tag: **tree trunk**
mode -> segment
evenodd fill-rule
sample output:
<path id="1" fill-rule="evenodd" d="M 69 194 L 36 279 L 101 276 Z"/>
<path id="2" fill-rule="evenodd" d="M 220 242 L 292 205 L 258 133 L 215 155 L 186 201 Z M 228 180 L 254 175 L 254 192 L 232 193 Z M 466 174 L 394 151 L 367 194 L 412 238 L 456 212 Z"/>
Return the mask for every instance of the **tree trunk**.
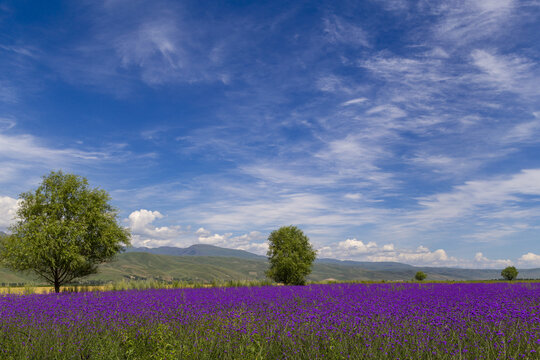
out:
<path id="1" fill-rule="evenodd" d="M 54 283 L 54 285 L 55 293 L 59 293 L 60 291 L 60 283 L 57 278 L 56 280 L 55 278 Z"/>

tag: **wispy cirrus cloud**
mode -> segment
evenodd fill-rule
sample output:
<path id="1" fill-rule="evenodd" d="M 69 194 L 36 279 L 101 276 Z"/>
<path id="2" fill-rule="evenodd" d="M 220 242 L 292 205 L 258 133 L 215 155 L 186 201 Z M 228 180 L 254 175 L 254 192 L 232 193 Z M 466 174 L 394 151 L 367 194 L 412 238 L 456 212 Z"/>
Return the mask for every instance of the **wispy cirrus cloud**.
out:
<path id="1" fill-rule="evenodd" d="M 370 44 L 368 38 L 368 34 L 359 26 L 335 15 L 326 17 L 323 21 L 324 25 L 324 32 L 329 42 L 334 43 L 343 43 L 343 44 L 359 46 L 370 47 Z"/>
<path id="2" fill-rule="evenodd" d="M 540 77 L 540 72 L 538 68 L 537 63 L 526 58 L 515 55 L 501 55 L 491 51 L 476 49 L 472 51 L 471 56 L 474 64 L 482 73 L 474 78 L 481 85 L 492 87 L 501 91 L 508 91 L 526 96 L 533 96 L 540 95 L 540 91 L 536 85 Z"/>
<path id="3" fill-rule="evenodd" d="M 474 214 L 479 217 L 489 217 L 492 211 L 498 209 L 503 205 L 511 203 L 523 203 L 540 196 L 540 169 L 527 169 L 508 177 L 491 180 L 468 181 L 463 185 L 455 186 L 452 192 L 436 194 L 420 199 L 418 204 L 425 208 L 411 215 L 416 221 L 434 225 L 442 221 L 467 217 Z"/>
<path id="4" fill-rule="evenodd" d="M 514 19 L 514 14 L 516 9 L 519 5 L 518 1 L 512 0 L 454 0 L 449 2 L 435 3 L 432 7 L 432 12 L 441 16 L 440 20 L 434 27 L 435 33 L 438 38 L 450 41 L 455 45 L 463 46 L 475 41 L 491 38 L 503 35 Z"/>
<path id="5" fill-rule="evenodd" d="M 516 125 L 507 132 L 501 139 L 503 143 L 523 143 L 538 142 L 539 137 L 540 133 L 540 112 L 534 112 L 533 114 L 535 119 L 530 121 L 524 121 Z"/>
<path id="6" fill-rule="evenodd" d="M 0 101 L 4 103 L 17 103 L 19 99 L 20 94 L 18 88 L 14 86 L 7 81 L 0 79 Z"/>
<path id="7" fill-rule="evenodd" d="M 536 199 L 538 137 L 538 47 L 534 40 L 538 5 L 528 1 L 384 1 L 282 5 L 222 3 L 202 5 L 188 2 L 106 0 L 70 4 L 59 17 L 36 19 L 36 27 L 4 21 L 12 35 L 0 38 L 0 103 L 0 157 L 2 194 L 11 197 L 32 178 L 33 183 L 52 167 L 90 173 L 109 186 L 117 205 L 132 218 L 138 241 L 151 245 L 199 242 L 245 246 L 264 243 L 259 239 L 240 241 L 290 223 L 303 226 L 319 249 L 329 245 L 338 256 L 376 257 L 427 264 L 487 264 L 507 258 L 504 247 L 513 242 L 512 260 L 529 251 L 540 214 Z M 42 120 L 49 122 L 49 132 L 41 131 L 34 114 L 42 114 Z M 83 143 L 72 137 L 82 131 L 90 133 Z M 25 91 L 37 83 L 44 91 Z M 473 253 L 483 252 L 474 263 Z M 112 145 L 101 142 L 104 134 Z M 59 125 L 66 131 L 52 132 Z"/>

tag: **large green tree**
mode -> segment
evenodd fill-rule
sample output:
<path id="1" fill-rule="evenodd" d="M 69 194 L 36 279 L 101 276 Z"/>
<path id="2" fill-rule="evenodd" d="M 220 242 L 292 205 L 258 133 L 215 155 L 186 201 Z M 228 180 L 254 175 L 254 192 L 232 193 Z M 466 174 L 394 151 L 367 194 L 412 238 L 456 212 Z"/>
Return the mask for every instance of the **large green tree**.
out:
<path id="1" fill-rule="evenodd" d="M 312 264 L 316 258 L 316 252 L 312 247 L 307 236 L 300 229 L 295 226 L 285 226 L 272 232 L 268 238 L 269 244 L 269 248 L 267 254 L 270 265 L 267 276 L 277 282 L 281 282 L 287 285 L 301 285 L 305 284 L 305 277 L 311 273 Z"/>
<path id="2" fill-rule="evenodd" d="M 418 271 L 415 275 L 415 279 L 418 281 L 424 281 L 422 280 L 426 279 L 427 276 L 428 275 L 421 271 Z"/>
<path id="3" fill-rule="evenodd" d="M 11 270 L 32 272 L 54 286 L 55 292 L 59 292 L 61 286 L 75 279 L 96 273 L 98 264 L 112 260 L 114 256 L 130 244 L 130 231 L 120 226 L 117 220 L 117 211 L 109 203 L 110 197 L 105 190 L 89 187 L 87 179 L 73 174 L 68 174 L 58 171 L 43 177 L 41 185 L 34 191 L 23 193 L 19 196 L 20 201 L 15 224 L 10 227 L 10 234 L 2 239 L 0 245 L 0 262 Z"/>
<path id="4" fill-rule="evenodd" d="M 517 278 L 518 273 L 519 273 L 517 269 L 513 266 L 509 266 L 502 270 L 501 275 L 504 279 L 511 281 Z"/>

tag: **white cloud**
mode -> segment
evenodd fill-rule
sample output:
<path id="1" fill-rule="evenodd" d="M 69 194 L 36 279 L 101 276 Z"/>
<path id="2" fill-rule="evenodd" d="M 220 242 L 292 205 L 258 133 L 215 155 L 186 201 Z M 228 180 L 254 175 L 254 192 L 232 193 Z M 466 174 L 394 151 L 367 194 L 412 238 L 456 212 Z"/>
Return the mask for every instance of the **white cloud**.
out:
<path id="1" fill-rule="evenodd" d="M 453 267 L 470 268 L 502 268 L 514 264 L 510 259 L 488 259 L 482 252 L 477 252 L 472 260 L 454 257 L 449 255 L 444 249 L 439 249 L 432 251 L 425 246 L 421 245 L 414 249 L 400 248 L 396 248 L 394 244 L 386 244 L 380 247 L 376 242 L 370 241 L 366 243 L 355 238 L 349 239 L 338 242 L 336 246 L 324 246 L 319 249 L 319 257 L 331 257 L 343 260 L 370 261 L 377 262 L 399 262 L 417 266 Z M 524 254 L 518 261 L 521 265 L 530 267 L 539 266 L 540 256 L 532 253 Z"/>
<path id="2" fill-rule="evenodd" d="M 515 143 L 534 142 L 538 142 L 540 137 L 540 119 L 538 116 L 536 120 L 523 122 L 516 125 L 512 128 L 503 136 L 502 141 L 504 143 Z"/>
<path id="3" fill-rule="evenodd" d="M 366 114 L 370 115 L 377 114 L 382 115 L 387 118 L 390 119 L 395 119 L 404 117 L 408 114 L 407 113 L 401 109 L 393 105 L 386 105 L 388 104 L 384 105 L 377 106 L 366 111 Z"/>
<path id="4" fill-rule="evenodd" d="M 481 50 L 473 50 L 471 55 L 475 66 L 483 72 L 474 79 L 479 83 L 495 87 L 500 90 L 509 91 L 526 95 L 534 95 L 540 93 L 537 87 L 538 77 L 534 70 L 535 63 L 527 58 L 521 57 L 514 55 L 500 55 L 493 51 Z"/>
<path id="5" fill-rule="evenodd" d="M 366 102 L 367 100 L 366 98 L 360 97 L 362 98 L 357 98 L 346 101 L 341 104 L 343 106 L 347 106 L 351 105 L 360 104 Z"/>
<path id="6" fill-rule="evenodd" d="M 334 93 L 338 93 L 355 94 L 356 90 L 347 80 L 342 78 L 335 75 L 326 75 L 320 77 L 316 82 L 316 86 L 320 91 Z"/>
<path id="7" fill-rule="evenodd" d="M 383 245 L 382 250 L 384 252 L 388 252 L 395 251 L 395 248 L 393 244 L 385 244 L 387 245 Z"/>
<path id="8" fill-rule="evenodd" d="M 209 82 L 229 82 L 232 75 L 221 66 L 229 45 L 238 46 L 230 38 L 236 36 L 233 30 L 214 34 L 223 24 L 218 20 L 203 22 L 185 13 L 178 2 L 166 0 L 133 1 L 128 4 L 122 1 L 87 1 L 85 12 L 79 12 L 77 20 L 88 23 L 88 36 L 76 38 L 78 42 L 70 44 L 68 51 L 61 51 L 57 54 L 50 54 L 46 60 L 67 81 L 75 85 L 93 86 L 98 91 L 111 92 L 120 97 L 128 96 L 134 89 L 133 82 L 138 80 L 148 85 L 156 87 L 162 84 L 178 83 Z M 226 21 L 234 21 L 229 16 Z M 97 56 L 101 61 L 95 62 Z"/>
<path id="9" fill-rule="evenodd" d="M 436 46 L 427 52 L 426 55 L 427 57 L 438 58 L 446 59 L 450 57 L 450 56 L 443 48 Z"/>
<path id="10" fill-rule="evenodd" d="M 38 163 L 46 162 L 48 164 L 54 164 L 78 161 L 93 160 L 104 159 L 108 155 L 103 152 L 90 152 L 74 149 L 55 149 L 42 145 L 38 139 L 30 135 L 8 135 L 0 132 L 0 150 L 1 158 L 6 159 L 19 160 L 27 162 Z"/>
<path id="11" fill-rule="evenodd" d="M 114 42 L 114 46 L 123 67 L 128 67 L 135 66 L 141 69 L 141 75 L 143 80 L 149 84 L 158 84 L 169 81 L 174 78 L 177 73 L 183 66 L 182 53 L 177 43 L 182 39 L 181 33 L 177 27 L 177 21 L 165 17 L 158 19 L 141 23 L 133 31 L 122 34 L 117 37 Z"/>
<path id="12" fill-rule="evenodd" d="M 501 268 L 513 265 L 512 261 L 508 259 L 503 259 L 493 260 L 489 259 L 482 254 L 484 253 L 478 252 L 475 255 L 474 259 L 476 267 L 485 268 Z"/>
<path id="13" fill-rule="evenodd" d="M 416 166 L 427 168 L 438 174 L 453 176 L 461 176 L 468 173 L 473 169 L 477 168 L 485 159 L 485 155 L 479 154 L 472 155 L 465 157 L 453 157 L 446 154 L 440 154 L 440 148 L 431 153 L 425 152 L 420 152 L 414 155 L 409 161 Z"/>
<path id="14" fill-rule="evenodd" d="M 377 2 L 385 9 L 385 10 L 390 11 L 401 13 L 408 10 L 410 6 L 409 1 L 407 0 L 371 0 Z"/>
<path id="15" fill-rule="evenodd" d="M 0 117 L 0 131 L 4 131 L 8 130 L 12 128 L 16 125 L 16 121 L 14 119 L 7 117 Z M 1 97 L 1 93 L 0 95 Z"/>
<path id="16" fill-rule="evenodd" d="M 306 174 L 305 169 L 290 169 L 288 165 L 279 166 L 267 164 L 252 164 L 250 165 L 245 165 L 240 167 L 240 170 L 245 173 L 256 178 L 269 182 L 277 184 L 283 184 L 307 186 L 316 185 L 330 185 L 336 183 L 339 179 L 339 177 L 333 174 L 324 176 L 322 174 L 314 175 Z"/>
<path id="17" fill-rule="evenodd" d="M 13 224 L 16 216 L 16 212 L 18 208 L 18 200 L 7 196 L 0 196 L 0 230 L 6 230 L 9 226 Z"/>
<path id="18" fill-rule="evenodd" d="M 496 226 L 489 225 L 487 230 L 483 231 L 476 232 L 463 236 L 466 238 L 471 238 L 476 241 L 485 242 L 491 242 L 515 233 L 521 232 L 530 228 L 530 226 L 526 224 L 518 223 L 519 224 L 503 225 L 494 225 Z M 494 228 L 488 228 L 492 226 Z"/>
<path id="19" fill-rule="evenodd" d="M 442 16 L 442 20 L 435 26 L 435 36 L 440 39 L 451 41 L 453 45 L 464 45 L 474 41 L 490 38 L 502 35 L 507 31 L 512 24 L 512 16 L 516 6 L 516 1 L 512 0 L 451 0 L 438 6 L 434 6 L 434 12 Z"/>
<path id="20" fill-rule="evenodd" d="M 368 39 L 368 35 L 362 28 L 343 19 L 337 16 L 331 16 L 324 19 L 324 31 L 328 40 L 333 43 L 342 43 L 352 45 L 368 47 L 370 46 Z"/>
<path id="21" fill-rule="evenodd" d="M 338 243 L 335 247 L 326 246 L 319 249 L 319 257 L 333 257 L 344 260 L 370 261 L 377 262 L 400 262 L 413 265 L 426 266 L 461 266 L 467 264 L 467 262 L 448 255 L 444 249 L 438 249 L 432 252 L 426 247 L 420 246 L 415 249 L 398 249 L 392 244 L 387 244 L 380 246 L 372 240 L 365 244 L 362 240 L 352 239 L 347 239 Z"/>
<path id="22" fill-rule="evenodd" d="M 158 211 L 152 211 L 144 209 L 139 209 L 141 210 L 133 211 L 128 217 L 129 227 L 132 231 L 134 246 L 150 246 L 150 247 L 166 245 L 172 245 L 180 241 L 180 236 L 185 234 L 181 230 L 181 226 L 168 226 L 158 227 L 153 224 L 154 221 L 165 217 Z"/>
<path id="23" fill-rule="evenodd" d="M 411 216 L 419 221 L 430 223 L 471 216 L 472 213 L 478 216 L 482 216 L 481 212 L 474 212 L 482 206 L 488 206 L 492 207 L 491 211 L 501 205 L 511 202 L 525 202 L 528 195 L 532 195 L 536 196 L 540 195 L 540 169 L 526 169 L 509 177 L 491 180 L 468 181 L 464 185 L 456 186 L 452 192 L 441 193 L 422 198 L 419 202 L 425 209 L 412 214 Z"/>
<path id="24" fill-rule="evenodd" d="M 347 199 L 354 200 L 359 200 L 363 198 L 363 195 L 359 193 L 348 193 L 343 196 Z"/>
<path id="25" fill-rule="evenodd" d="M 346 239 L 346 240 L 338 243 L 338 249 L 351 255 L 355 255 L 368 253 L 377 249 L 377 244 L 374 242 L 369 242 L 365 245 L 361 240 L 353 239 Z"/>
<path id="26" fill-rule="evenodd" d="M 207 230 L 202 227 L 198 229 L 197 229 L 195 233 L 197 235 L 200 237 L 209 237 L 211 234 L 211 232 Z"/>
<path id="27" fill-rule="evenodd" d="M 164 216 L 160 212 L 156 211 L 151 211 L 144 209 L 140 209 L 142 210 L 135 211 L 130 214 L 128 218 L 130 223 L 130 226 L 133 231 L 143 231 L 147 230 L 149 225 L 156 219 L 162 218 Z"/>
<path id="28" fill-rule="evenodd" d="M 267 242 L 260 242 L 265 240 L 265 237 L 259 231 L 253 231 L 249 233 L 237 236 L 235 236 L 231 233 L 218 234 L 216 233 L 213 234 L 209 231 L 203 228 L 199 228 L 196 232 L 198 236 L 198 242 L 204 244 L 209 244 L 229 248 L 243 250 L 253 252 L 257 254 L 265 254 L 268 249 L 268 245 Z"/>
<path id="29" fill-rule="evenodd" d="M 373 164 L 379 158 L 387 154 L 382 146 L 376 143 L 372 140 L 362 135 L 347 135 L 346 137 L 328 141 L 326 149 L 320 151 L 314 156 L 330 161 L 335 161 L 343 163 L 348 169 L 356 169 L 358 173 L 365 173 L 366 170 L 377 172 L 379 168 Z"/>
<path id="30" fill-rule="evenodd" d="M 16 103 L 18 102 L 20 97 L 19 90 L 11 84 L 5 81 L 1 80 L 0 81 L 0 102 L 9 104 Z"/>
<path id="31" fill-rule="evenodd" d="M 205 205 L 201 204 L 195 208 L 184 209 L 181 216 L 185 217 L 196 212 L 198 218 L 192 220 L 209 226 L 226 230 L 235 230 L 241 228 L 248 228 L 269 229 L 288 224 L 295 224 L 313 227 L 327 226 L 332 227 L 354 223 L 358 225 L 377 222 L 386 211 L 382 209 L 372 207 L 358 208 L 341 208 L 332 204 L 333 199 L 329 199 L 322 195 L 302 193 L 286 194 L 278 194 L 274 197 L 263 196 L 259 199 L 238 199 L 234 202 L 226 201 L 211 203 Z"/>
<path id="32" fill-rule="evenodd" d="M 528 253 L 521 256 L 518 260 L 518 262 L 520 266 L 534 267 L 540 267 L 540 255 L 530 252 L 528 252 Z"/>
<path id="33" fill-rule="evenodd" d="M 458 259 L 454 257 L 448 256 L 445 250 L 439 249 L 432 251 L 425 247 L 420 246 L 415 250 L 404 250 L 390 251 L 386 253 L 379 253 L 366 257 L 370 261 L 386 261 L 401 262 L 413 265 L 432 266 L 457 266 L 461 264 Z"/>
<path id="34" fill-rule="evenodd" d="M 383 53 L 381 54 L 359 62 L 359 66 L 366 68 L 382 78 L 394 83 L 392 84 L 400 83 L 412 86 L 427 82 L 440 83 L 448 79 L 448 75 L 444 75 L 442 69 L 443 62 L 439 59 L 427 58 L 405 58 Z"/>

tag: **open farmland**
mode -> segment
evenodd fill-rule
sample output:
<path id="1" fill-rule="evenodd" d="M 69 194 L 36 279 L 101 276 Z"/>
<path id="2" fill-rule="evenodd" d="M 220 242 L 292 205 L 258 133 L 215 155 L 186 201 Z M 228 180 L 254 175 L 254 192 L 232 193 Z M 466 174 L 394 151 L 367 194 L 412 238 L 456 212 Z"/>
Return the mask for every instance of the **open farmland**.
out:
<path id="1" fill-rule="evenodd" d="M 490 284 L 355 284 L 312 285 L 303 287 L 272 287 L 212 288 L 75 293 L 18 296 L 10 295 L 0 297 L 0 358 L 7 359 L 350 359 L 536 359 L 540 349 L 540 283 Z"/>

